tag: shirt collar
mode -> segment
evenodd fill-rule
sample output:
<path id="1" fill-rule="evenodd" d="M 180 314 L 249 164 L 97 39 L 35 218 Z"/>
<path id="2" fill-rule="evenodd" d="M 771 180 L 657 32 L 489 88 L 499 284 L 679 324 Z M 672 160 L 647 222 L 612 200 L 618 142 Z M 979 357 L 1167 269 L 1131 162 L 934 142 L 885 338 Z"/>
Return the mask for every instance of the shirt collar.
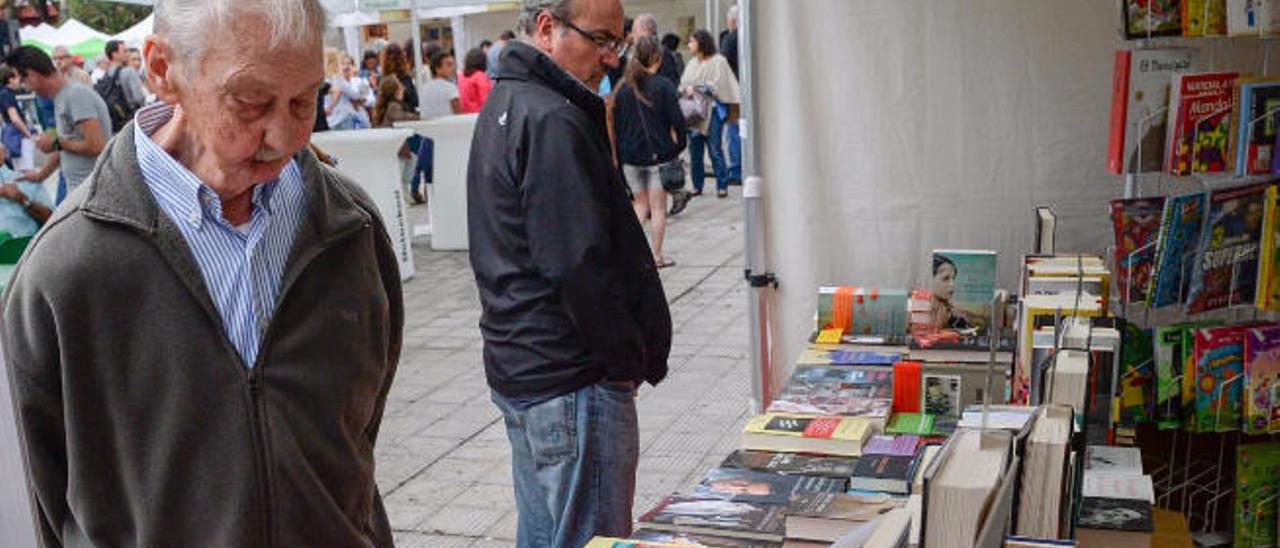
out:
<path id="1" fill-rule="evenodd" d="M 136 114 L 135 120 L 138 130 L 134 134 L 134 141 L 143 178 L 164 209 L 170 209 L 181 219 L 199 229 L 205 217 L 215 221 L 222 221 L 222 204 L 215 192 L 153 140 L 152 136 L 174 116 L 175 106 L 160 101 L 140 109 Z M 260 209 L 269 216 L 273 211 L 271 202 L 280 178 L 254 186 L 252 200 L 255 210 Z M 294 169 L 292 162 L 286 169 Z"/>

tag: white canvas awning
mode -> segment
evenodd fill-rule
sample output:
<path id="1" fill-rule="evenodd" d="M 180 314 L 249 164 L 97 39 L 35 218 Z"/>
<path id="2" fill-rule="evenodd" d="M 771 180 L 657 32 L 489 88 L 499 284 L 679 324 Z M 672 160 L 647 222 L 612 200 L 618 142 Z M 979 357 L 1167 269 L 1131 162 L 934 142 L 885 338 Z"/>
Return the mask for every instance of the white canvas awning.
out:
<path id="1" fill-rule="evenodd" d="M 145 41 L 146 37 L 152 34 L 154 23 L 154 15 L 150 15 L 140 22 L 126 30 L 113 36 L 112 38 L 123 41 L 131 47 L 138 47 Z"/>

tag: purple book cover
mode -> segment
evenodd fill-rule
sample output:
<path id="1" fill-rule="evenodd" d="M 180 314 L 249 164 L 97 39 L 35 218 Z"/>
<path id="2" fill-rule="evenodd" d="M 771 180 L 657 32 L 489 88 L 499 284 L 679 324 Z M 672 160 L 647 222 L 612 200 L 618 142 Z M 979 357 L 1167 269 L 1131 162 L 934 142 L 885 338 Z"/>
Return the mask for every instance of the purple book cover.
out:
<path id="1" fill-rule="evenodd" d="M 862 453 L 868 455 L 914 456 L 920 438 L 915 435 L 901 435 L 895 436 L 877 435 L 872 437 L 864 447 Z"/>

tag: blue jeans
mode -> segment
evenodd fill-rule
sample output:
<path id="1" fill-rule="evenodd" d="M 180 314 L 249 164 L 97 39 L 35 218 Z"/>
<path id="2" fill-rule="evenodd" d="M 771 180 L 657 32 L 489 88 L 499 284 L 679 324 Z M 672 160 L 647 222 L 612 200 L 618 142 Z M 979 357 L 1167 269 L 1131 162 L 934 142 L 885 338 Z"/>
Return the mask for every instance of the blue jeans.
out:
<path id="1" fill-rule="evenodd" d="M 634 389 L 610 383 L 601 383 L 523 408 L 494 391 L 490 397 L 502 412 L 512 448 L 513 474 L 518 512 L 517 543 L 518 548 L 577 548 L 584 545 L 595 535 L 625 537 L 630 536 L 639 440 Z"/>
<path id="2" fill-rule="evenodd" d="M 726 124 L 726 136 L 728 151 L 727 180 L 736 181 L 740 183 L 742 179 L 741 142 L 739 131 L 739 122 L 735 122 Z"/>
<path id="3" fill-rule="evenodd" d="M 696 131 L 689 131 L 689 137 L 690 167 L 693 186 L 696 191 L 702 191 L 704 184 L 705 173 L 704 160 L 704 147 L 709 153 L 716 182 L 717 190 L 728 190 L 728 175 L 722 145 L 722 130 L 725 120 L 719 108 L 711 108 L 712 114 L 708 129 L 708 133 L 704 135 Z"/>

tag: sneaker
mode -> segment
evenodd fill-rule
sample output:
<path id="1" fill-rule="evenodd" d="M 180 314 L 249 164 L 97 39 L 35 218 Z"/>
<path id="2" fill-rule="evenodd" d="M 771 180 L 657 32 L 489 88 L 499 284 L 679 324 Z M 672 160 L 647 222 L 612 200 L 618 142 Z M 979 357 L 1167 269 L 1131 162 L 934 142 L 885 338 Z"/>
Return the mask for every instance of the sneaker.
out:
<path id="1" fill-rule="evenodd" d="M 416 190 L 410 190 L 411 201 L 413 205 L 422 204 L 426 202 L 425 198 L 422 193 L 421 188 Z"/>
<path id="2" fill-rule="evenodd" d="M 678 189 L 672 193 L 672 204 L 668 214 L 673 216 L 678 214 L 686 209 L 693 196 L 690 192 L 682 189 Z"/>

